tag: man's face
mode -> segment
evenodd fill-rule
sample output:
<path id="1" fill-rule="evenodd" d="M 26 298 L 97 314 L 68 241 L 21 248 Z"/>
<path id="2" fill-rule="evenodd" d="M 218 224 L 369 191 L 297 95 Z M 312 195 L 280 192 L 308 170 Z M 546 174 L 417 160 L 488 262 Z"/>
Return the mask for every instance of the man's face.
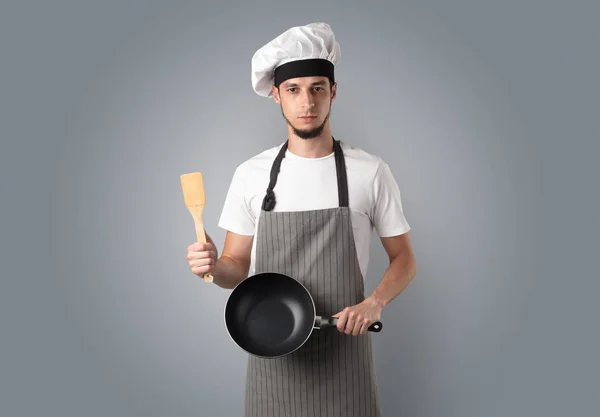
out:
<path id="1" fill-rule="evenodd" d="M 320 135 L 329 117 L 331 106 L 336 94 L 336 85 L 330 86 L 330 80 L 326 77 L 301 77 L 287 80 L 280 85 L 279 88 L 273 87 L 273 96 L 276 103 L 280 104 L 283 116 L 294 131 L 296 135 L 304 139 L 310 139 Z"/>

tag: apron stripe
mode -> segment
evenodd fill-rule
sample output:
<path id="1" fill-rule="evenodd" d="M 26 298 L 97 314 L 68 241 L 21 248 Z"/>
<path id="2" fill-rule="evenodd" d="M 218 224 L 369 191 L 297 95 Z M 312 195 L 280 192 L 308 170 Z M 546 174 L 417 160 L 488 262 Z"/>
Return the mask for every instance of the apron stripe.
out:
<path id="1" fill-rule="evenodd" d="M 259 374 L 259 378 L 262 380 L 261 389 L 264 389 L 263 394 L 261 397 L 261 414 L 266 416 L 269 411 L 269 396 L 268 385 L 267 387 L 268 382 L 266 376 L 266 363 L 257 359 L 255 359 L 257 366 Z"/>
<path id="2" fill-rule="evenodd" d="M 252 413 L 253 415 L 252 417 L 258 416 L 259 412 L 258 408 L 260 399 L 257 399 L 255 395 L 250 395 L 250 400 L 253 411 Z M 251 392 L 257 389 L 256 384 L 256 380 L 252 378 L 251 379 L 251 384 L 252 390 L 248 390 Z M 254 357 L 250 356 L 251 366 L 254 367 L 255 365 L 254 361 Z M 251 373 L 250 376 L 252 376 Z"/>
<path id="3" fill-rule="evenodd" d="M 291 407 L 289 399 L 289 385 L 287 381 L 289 381 L 289 375 L 287 371 L 287 363 L 284 363 L 284 360 L 280 358 L 281 359 L 277 359 L 278 363 L 281 370 L 281 398 L 287 398 L 287 401 L 281 401 L 282 410 L 282 414 L 279 415 L 285 415 L 289 416 L 290 412 L 287 410 Z"/>
<path id="4" fill-rule="evenodd" d="M 341 333 L 335 337 L 336 343 L 336 350 L 338 357 L 338 373 L 341 374 L 338 380 L 339 389 L 338 387 L 339 398 L 337 404 L 339 407 L 340 417 L 342 417 L 346 414 L 342 411 L 342 401 L 343 397 L 342 394 L 344 391 L 341 386 L 344 376 L 343 372 L 345 368 L 342 362 L 342 352 L 340 347 Z M 343 297 L 343 286 L 341 280 L 342 279 L 338 263 L 340 259 L 338 246 L 341 238 L 339 226 L 336 230 L 336 233 L 334 237 L 335 249 L 335 255 L 333 259 L 335 259 L 335 274 L 337 283 L 337 287 Z M 341 309 L 341 303 L 339 301 L 339 293 L 336 302 L 336 309 L 339 313 Z"/>
<path id="5" fill-rule="evenodd" d="M 244 404 L 246 409 L 251 409 L 250 404 L 250 397 L 249 392 L 250 394 L 249 385 L 251 384 L 251 380 L 249 378 L 248 372 L 247 370 L 246 377 L 246 384 L 245 395 Z"/>
<path id="6" fill-rule="evenodd" d="M 258 373 L 258 381 L 260 382 L 260 386 L 254 387 L 258 390 L 262 391 L 263 393 L 258 400 L 257 416 L 264 415 L 267 407 L 266 400 L 264 393 L 266 393 L 266 380 L 263 387 L 264 375 L 261 369 L 263 365 L 255 358 L 253 360 L 255 368 Z"/>
<path id="7" fill-rule="evenodd" d="M 304 256 L 308 259 L 308 270 L 310 271 L 314 269 L 312 264 L 315 258 L 316 250 L 314 243 L 315 230 L 316 230 L 314 217 L 309 215 L 307 218 L 309 225 L 310 234 L 309 235 L 309 254 Z M 311 355 L 311 359 L 312 365 L 310 369 L 311 375 L 311 388 L 317 386 L 317 376 L 315 371 L 318 365 L 318 359 L 317 355 Z M 315 303 L 317 303 L 317 288 L 318 284 L 316 274 L 312 273 L 310 275 L 310 287 Z M 313 406 L 312 415 L 316 417 L 319 403 L 318 394 L 314 389 L 308 390 L 312 395 L 312 399 L 309 399 Z M 312 336 L 313 340 L 312 347 L 318 344 L 318 336 L 315 332 Z"/>
<path id="8" fill-rule="evenodd" d="M 349 404 L 351 391 L 349 385 L 350 382 L 348 369 L 349 369 L 348 357 L 349 345 L 348 343 L 344 343 L 344 379 L 346 383 L 346 391 L 345 399 L 347 414 L 351 408 Z M 346 247 L 348 243 L 344 236 L 345 231 L 342 222 L 340 222 L 339 232 L 341 236 L 340 256 L 337 256 L 339 260 L 347 259 L 346 254 Z M 348 305 L 347 301 L 349 298 L 348 284 L 342 283 L 343 293 L 343 300 L 344 307 Z M 345 264 L 343 261 L 341 267 L 339 270 L 341 277 L 344 278 L 347 276 L 345 269 Z M 347 339 L 347 338 L 344 332 L 340 337 Z"/>
<path id="9" fill-rule="evenodd" d="M 282 376 L 279 364 L 279 359 L 275 359 L 270 361 L 273 365 L 274 379 L 276 396 L 280 398 L 285 398 L 282 391 Z M 282 220 L 282 216 L 277 216 L 274 225 L 274 232 L 275 238 L 274 242 L 282 242 L 282 245 L 285 241 L 285 238 L 281 234 L 282 227 L 279 226 Z M 277 271 L 284 271 L 285 267 L 284 261 L 283 257 L 285 256 L 285 250 L 278 252 L 279 256 L 277 258 Z M 283 401 L 277 401 L 276 404 L 277 415 L 282 415 L 281 408 L 284 403 Z"/>
<path id="10" fill-rule="evenodd" d="M 254 413 L 252 401 L 252 396 L 250 396 L 250 392 L 252 389 L 252 385 L 253 381 L 250 377 L 250 366 L 247 367 L 246 375 L 246 379 L 245 400 L 245 409 L 250 410 L 249 412 L 251 417 L 252 417 Z M 252 358 L 250 356 L 248 359 L 248 364 L 250 363 Z"/>
<path id="11" fill-rule="evenodd" d="M 331 238 L 330 222 L 324 218 L 323 232 L 321 234 L 323 238 L 322 241 L 322 252 L 324 257 L 323 262 L 323 276 L 328 284 L 327 287 L 327 293 L 329 296 L 327 303 L 330 307 L 332 303 L 331 280 L 331 267 L 330 263 L 332 258 L 331 251 L 329 243 Z M 332 341 L 332 337 L 330 337 L 328 347 L 325 353 L 325 368 L 326 372 L 325 376 L 328 381 L 332 380 L 330 375 L 332 375 L 332 362 L 333 358 Z M 332 416 L 334 412 L 333 405 L 334 405 L 330 400 L 333 394 L 330 384 L 325 384 L 325 388 L 328 407 L 326 416 Z M 336 312 L 329 310 L 324 312 L 327 316 L 333 314 Z"/>
<path id="12" fill-rule="evenodd" d="M 292 387 L 293 380 L 291 372 L 290 361 L 285 361 L 286 369 L 286 377 L 284 380 L 287 386 L 288 399 L 287 403 L 289 410 L 287 415 L 292 417 L 293 410 L 295 407 L 295 402 L 292 395 L 294 391 Z M 288 213 L 288 215 L 283 216 L 284 224 L 284 233 L 288 233 L 288 239 L 283 239 L 284 253 L 293 253 L 294 250 L 293 245 L 293 240 L 291 240 L 291 219 Z M 293 266 L 286 262 L 285 274 L 288 275 L 293 276 Z M 290 245 L 289 250 L 290 251 L 286 250 L 286 242 Z M 282 360 L 282 365 L 284 362 Z"/>
<path id="13" fill-rule="evenodd" d="M 300 370 L 297 364 L 297 361 L 291 361 L 295 378 L 294 380 L 295 384 L 295 390 L 294 397 L 297 401 L 298 406 L 296 408 L 299 412 L 301 417 L 303 416 L 303 403 L 301 395 L 301 381 Z M 302 229 L 302 225 L 300 216 L 294 216 L 296 221 L 294 223 L 294 238 L 293 240 L 298 246 L 295 251 L 296 259 L 295 265 L 296 269 L 296 273 L 293 277 L 300 277 L 301 275 L 300 269 L 299 240 L 300 232 Z"/>
<path id="14" fill-rule="evenodd" d="M 358 384 L 358 348 L 359 338 L 351 335 L 350 347 L 351 353 L 350 357 L 351 361 L 350 365 L 351 371 L 352 385 L 351 392 L 356 393 L 356 394 L 352 399 L 352 405 L 353 415 L 360 415 L 359 410 L 359 401 L 361 395 Z M 361 300 L 360 294 L 357 293 L 357 280 L 350 279 L 350 292 L 353 299 L 351 304 L 358 304 Z M 348 270 L 348 276 L 355 276 L 354 263 L 355 262 L 349 261 L 347 266 Z M 344 248 L 348 251 L 348 259 L 352 259 L 349 254 L 350 242 L 348 241 Z M 347 240 L 349 240 L 349 236 L 353 235 L 347 230 L 344 235 Z M 342 223 L 344 227 L 349 227 L 349 223 L 344 221 Z"/>
<path id="15" fill-rule="evenodd" d="M 285 398 L 285 396 L 281 396 L 282 387 L 281 380 L 281 375 L 279 367 L 279 359 L 275 359 L 270 361 L 273 365 L 273 372 L 275 376 L 274 381 L 275 385 L 274 392 L 276 396 L 275 398 Z M 281 409 L 284 402 L 282 401 L 273 401 L 277 405 L 274 409 L 275 415 L 282 415 Z"/>

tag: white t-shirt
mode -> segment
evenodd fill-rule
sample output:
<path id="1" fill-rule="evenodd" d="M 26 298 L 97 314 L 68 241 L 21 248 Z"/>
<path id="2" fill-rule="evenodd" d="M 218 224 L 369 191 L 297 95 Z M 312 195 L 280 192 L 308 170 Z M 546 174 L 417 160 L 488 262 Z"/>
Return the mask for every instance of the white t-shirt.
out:
<path id="1" fill-rule="evenodd" d="M 381 237 L 395 236 L 408 232 L 410 228 L 403 211 L 400 191 L 388 165 L 378 156 L 372 155 L 359 148 L 350 146 L 340 141 L 346 165 L 349 192 L 349 204 L 357 254 L 363 278 L 366 277 L 369 260 L 370 244 L 373 230 Z M 273 211 L 298 211 L 333 208 L 339 206 L 334 152 L 322 158 L 307 158 L 298 156 L 287 150 L 281 166 L 274 192 L 276 197 L 276 204 Z M 251 158 L 239 165 L 235 170 L 219 221 L 219 227 L 241 235 L 256 235 L 262 202 L 269 184 L 271 167 L 283 143 Z M 250 275 L 255 274 L 256 239 L 254 239 L 251 255 Z"/>

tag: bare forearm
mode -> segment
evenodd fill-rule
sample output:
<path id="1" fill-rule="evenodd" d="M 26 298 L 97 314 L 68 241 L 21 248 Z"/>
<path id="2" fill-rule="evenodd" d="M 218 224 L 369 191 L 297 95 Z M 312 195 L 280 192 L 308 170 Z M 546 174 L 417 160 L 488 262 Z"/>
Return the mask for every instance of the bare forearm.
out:
<path id="1" fill-rule="evenodd" d="M 383 277 L 381 282 L 375 289 L 368 299 L 383 309 L 386 306 L 405 289 L 416 274 L 416 265 L 413 259 L 408 256 L 396 256 L 389 265 Z"/>
<path id="2" fill-rule="evenodd" d="M 213 273 L 213 282 L 220 287 L 227 289 L 232 289 L 240 282 L 248 276 L 248 267 L 237 262 L 233 259 L 228 257 L 225 255 L 218 258 Z"/>

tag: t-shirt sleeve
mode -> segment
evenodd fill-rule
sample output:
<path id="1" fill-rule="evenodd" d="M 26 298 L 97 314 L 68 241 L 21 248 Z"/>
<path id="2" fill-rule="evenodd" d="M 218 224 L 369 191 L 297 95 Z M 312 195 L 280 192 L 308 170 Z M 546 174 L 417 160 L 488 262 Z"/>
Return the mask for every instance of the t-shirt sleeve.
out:
<path id="1" fill-rule="evenodd" d="M 244 192 L 249 189 L 244 185 L 244 176 L 239 166 L 235 171 L 227 193 L 222 212 L 218 223 L 219 227 L 237 234 L 250 236 L 255 234 L 255 217 L 251 210 L 250 206 L 248 202 L 248 197 Z"/>
<path id="2" fill-rule="evenodd" d="M 385 162 L 381 161 L 377 172 L 374 179 L 373 192 L 372 223 L 377 233 L 380 237 L 389 237 L 403 234 L 407 232 L 411 229 L 404 214 L 400 190 L 389 167 Z"/>

